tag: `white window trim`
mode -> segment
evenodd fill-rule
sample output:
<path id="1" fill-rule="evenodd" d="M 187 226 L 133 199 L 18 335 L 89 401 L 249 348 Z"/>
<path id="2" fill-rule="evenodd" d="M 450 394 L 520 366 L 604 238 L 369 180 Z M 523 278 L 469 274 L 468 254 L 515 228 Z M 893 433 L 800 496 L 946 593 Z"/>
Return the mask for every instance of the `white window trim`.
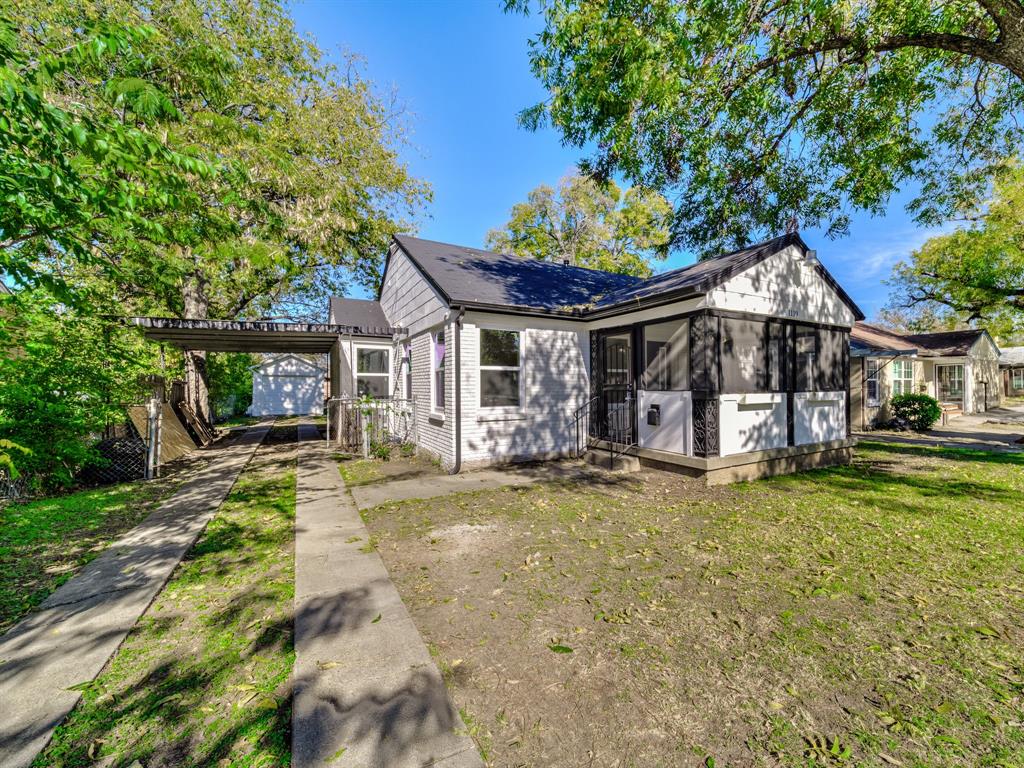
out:
<path id="1" fill-rule="evenodd" d="M 1011 385 L 1014 390 L 1024 389 L 1024 368 L 1011 369 Z"/>
<path id="2" fill-rule="evenodd" d="M 386 377 L 388 382 L 387 393 L 384 399 L 391 399 L 393 394 L 392 349 L 390 346 L 356 343 L 354 347 L 353 361 L 352 361 L 356 390 L 355 395 L 358 396 L 358 383 L 360 377 L 373 377 L 377 378 Z M 362 373 L 358 371 L 359 351 L 361 350 L 385 351 L 387 355 L 387 364 L 385 373 Z"/>
<path id="3" fill-rule="evenodd" d="M 484 417 L 504 414 L 513 415 L 521 414 L 524 410 L 525 398 L 525 378 L 524 374 L 525 342 L 526 333 L 524 329 L 490 324 L 478 326 L 477 353 L 477 404 L 478 410 Z M 483 330 L 498 331 L 508 331 L 518 334 L 519 344 L 519 366 L 502 366 L 484 365 L 480 364 Z M 482 377 L 481 373 L 486 370 L 505 371 L 518 371 L 519 404 L 514 406 L 485 406 L 482 402 Z"/>
<path id="4" fill-rule="evenodd" d="M 439 332 L 443 333 L 445 337 L 445 381 L 448 374 L 447 370 L 450 360 L 450 335 L 446 324 L 432 329 L 428 332 L 428 337 L 430 393 L 429 412 L 431 418 L 443 420 L 445 415 L 444 409 L 448 402 L 446 387 L 445 386 L 445 407 L 440 410 L 436 404 L 436 375 L 437 371 L 436 354 L 436 337 Z"/>
<path id="5" fill-rule="evenodd" d="M 882 366 L 879 365 L 879 361 L 875 359 L 865 359 L 865 395 L 868 407 L 880 407 L 880 384 L 881 386 L 880 375 Z M 875 393 L 873 397 L 869 394 L 869 388 L 866 383 L 872 380 L 875 384 Z M 871 363 L 875 366 L 874 376 L 869 376 L 868 371 L 868 367 Z"/>

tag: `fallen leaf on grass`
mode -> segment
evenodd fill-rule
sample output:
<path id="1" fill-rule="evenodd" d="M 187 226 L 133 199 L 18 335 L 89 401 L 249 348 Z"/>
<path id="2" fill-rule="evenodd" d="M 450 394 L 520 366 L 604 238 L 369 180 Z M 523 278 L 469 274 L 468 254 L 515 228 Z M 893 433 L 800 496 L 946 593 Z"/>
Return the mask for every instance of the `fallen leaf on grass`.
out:
<path id="1" fill-rule="evenodd" d="M 550 650 L 556 653 L 565 654 L 573 653 L 575 651 L 572 648 L 564 645 L 556 644 L 552 644 L 548 646 L 549 650 Z"/>
<path id="2" fill-rule="evenodd" d="M 341 758 L 347 748 L 341 747 L 333 754 L 328 758 L 327 762 L 334 762 Z"/>
<path id="3" fill-rule="evenodd" d="M 329 661 L 325 662 L 317 662 L 317 666 L 322 670 L 328 670 L 339 666 L 340 662 L 334 661 Z"/>
<path id="4" fill-rule="evenodd" d="M 376 617 L 371 621 L 371 625 L 379 622 L 382 618 L 382 614 L 378 613 Z"/>

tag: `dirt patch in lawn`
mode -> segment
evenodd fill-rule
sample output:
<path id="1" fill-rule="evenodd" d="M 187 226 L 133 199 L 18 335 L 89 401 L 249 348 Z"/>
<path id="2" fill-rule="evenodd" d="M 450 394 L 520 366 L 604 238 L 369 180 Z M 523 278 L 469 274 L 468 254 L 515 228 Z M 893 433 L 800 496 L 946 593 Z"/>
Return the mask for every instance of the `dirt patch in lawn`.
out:
<path id="1" fill-rule="evenodd" d="M 288 766 L 290 762 L 291 674 L 294 660 L 293 641 L 295 467 L 295 427 L 273 429 L 238 479 L 221 508 L 161 592 L 97 679 L 82 686 L 83 698 L 35 764 L 41 768 L 79 766 L 126 767 L 138 763 L 144 766 Z"/>
<path id="2" fill-rule="evenodd" d="M 434 651 L 468 727 L 492 766 L 906 765 L 1001 766 L 1024 765 L 1024 549 L 1024 456 L 877 444 L 860 448 L 854 465 L 717 489 L 665 473 L 646 473 L 595 483 L 556 483 L 384 505 L 366 514 L 376 544 L 421 631 Z"/>

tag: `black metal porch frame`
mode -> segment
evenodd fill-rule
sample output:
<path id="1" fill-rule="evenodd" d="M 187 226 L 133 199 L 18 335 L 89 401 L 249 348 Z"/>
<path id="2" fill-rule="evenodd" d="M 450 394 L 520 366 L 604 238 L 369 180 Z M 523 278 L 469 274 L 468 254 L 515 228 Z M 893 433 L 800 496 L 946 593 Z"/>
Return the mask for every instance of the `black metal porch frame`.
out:
<path id="1" fill-rule="evenodd" d="M 590 437 L 607 441 L 603 428 L 605 405 L 602 400 L 603 381 L 598 380 L 604 369 L 602 337 L 630 333 L 632 358 L 632 379 L 630 384 L 633 395 L 630 418 L 632 436 L 637 434 L 637 400 L 641 373 L 644 369 L 643 333 L 645 326 L 689 318 L 689 370 L 692 407 L 693 453 L 700 458 L 717 457 L 720 451 L 719 397 L 724 389 L 724 375 L 721 363 L 721 318 L 763 322 L 765 335 L 764 342 L 766 350 L 770 342 L 772 324 L 781 327 L 783 350 L 777 387 L 744 391 L 735 394 L 769 393 L 786 395 L 787 411 L 787 446 L 795 446 L 796 344 L 796 330 L 798 326 L 842 332 L 844 336 L 841 365 L 846 404 L 846 435 L 851 435 L 851 413 L 849 327 L 721 309 L 700 309 L 630 324 L 598 329 L 590 332 L 591 354 L 591 403 L 594 409 L 590 417 Z"/>

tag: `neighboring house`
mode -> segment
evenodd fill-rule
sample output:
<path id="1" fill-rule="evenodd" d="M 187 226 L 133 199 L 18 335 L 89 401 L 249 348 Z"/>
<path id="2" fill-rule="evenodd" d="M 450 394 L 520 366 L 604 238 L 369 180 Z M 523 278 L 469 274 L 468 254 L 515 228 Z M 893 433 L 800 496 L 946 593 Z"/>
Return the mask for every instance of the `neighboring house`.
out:
<path id="1" fill-rule="evenodd" d="M 258 365 L 252 367 L 253 375 L 253 396 L 249 413 L 254 416 L 287 415 L 321 415 L 324 411 L 325 373 L 323 368 L 304 358 L 293 354 L 282 354 L 269 357 Z"/>
<path id="2" fill-rule="evenodd" d="M 999 360 L 999 365 L 1002 377 L 1004 394 L 1009 397 L 1024 397 L 1024 346 L 1002 348 Z"/>
<path id="3" fill-rule="evenodd" d="M 789 235 L 645 280 L 397 235 L 389 251 L 377 302 L 332 299 L 330 323 L 361 329 L 338 337 L 331 354 L 332 396 L 355 392 L 415 400 L 417 443 L 451 471 L 490 463 L 563 456 L 579 450 L 578 434 L 605 448 L 612 443 L 648 464 L 724 481 L 849 460 L 849 330 L 863 314 L 797 235 Z M 382 321 L 387 326 L 372 334 L 367 329 Z"/>
<path id="4" fill-rule="evenodd" d="M 871 324 L 858 321 L 851 333 L 850 345 L 852 361 L 850 376 L 852 423 L 855 429 L 867 429 L 891 418 L 889 403 L 892 395 L 918 393 L 928 394 L 938 400 L 949 414 L 983 412 L 1001 403 L 998 365 L 999 351 L 986 330 L 978 329 L 920 334 L 902 334 Z"/>

